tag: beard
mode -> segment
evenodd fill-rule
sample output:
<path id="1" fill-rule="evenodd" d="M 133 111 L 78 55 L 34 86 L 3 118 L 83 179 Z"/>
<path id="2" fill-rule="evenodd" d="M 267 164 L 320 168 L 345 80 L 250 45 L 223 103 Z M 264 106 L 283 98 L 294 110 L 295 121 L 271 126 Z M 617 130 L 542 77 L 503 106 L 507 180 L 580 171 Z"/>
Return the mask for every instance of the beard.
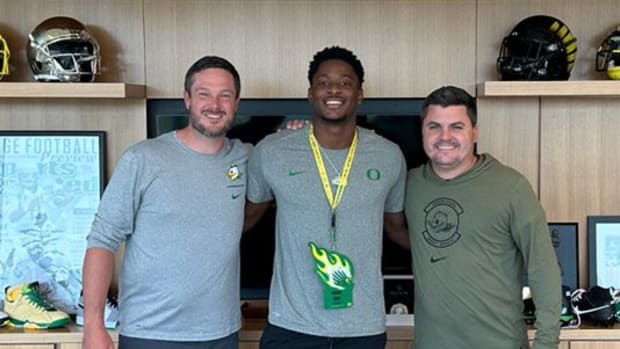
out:
<path id="1" fill-rule="evenodd" d="M 225 136 L 230 129 L 232 121 L 230 121 L 225 124 L 220 128 L 215 130 L 211 130 L 200 123 L 200 118 L 203 117 L 199 115 L 197 116 L 190 116 L 190 126 L 195 130 L 206 137 L 211 138 L 217 138 Z"/>

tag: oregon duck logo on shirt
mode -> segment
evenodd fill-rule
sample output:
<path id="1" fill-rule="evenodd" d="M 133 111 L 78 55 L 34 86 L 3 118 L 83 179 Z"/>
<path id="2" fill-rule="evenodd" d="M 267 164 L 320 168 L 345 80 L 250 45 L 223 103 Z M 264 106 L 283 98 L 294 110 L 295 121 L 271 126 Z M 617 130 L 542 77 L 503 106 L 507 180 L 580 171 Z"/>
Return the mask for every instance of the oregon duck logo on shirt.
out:
<path id="1" fill-rule="evenodd" d="M 235 181 L 242 177 L 242 173 L 241 173 L 237 164 L 232 164 L 229 168 L 226 174 L 230 181 Z"/>
<path id="2" fill-rule="evenodd" d="M 439 198 L 434 200 L 423 209 L 426 213 L 424 225 L 426 229 L 423 233 L 425 240 L 431 245 L 435 247 L 442 248 L 450 246 L 456 242 L 462 235 L 458 232 L 459 222 L 459 217 L 463 212 L 462 207 L 456 202 L 449 198 Z"/>

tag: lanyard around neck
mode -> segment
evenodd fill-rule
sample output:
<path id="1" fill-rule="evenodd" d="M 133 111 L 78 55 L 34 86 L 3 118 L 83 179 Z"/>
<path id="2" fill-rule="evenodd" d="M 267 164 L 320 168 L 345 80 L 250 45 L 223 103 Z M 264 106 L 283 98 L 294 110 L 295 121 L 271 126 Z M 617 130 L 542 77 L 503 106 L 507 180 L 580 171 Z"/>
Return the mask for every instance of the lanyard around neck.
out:
<path id="1" fill-rule="evenodd" d="M 352 143 L 349 149 L 340 180 L 336 192 L 335 197 L 332 191 L 331 185 L 329 180 L 318 142 L 313 132 L 313 126 L 311 126 L 309 132 L 309 140 L 311 147 L 327 200 L 331 208 L 333 213 L 339 205 L 348 182 L 348 178 L 353 162 L 358 142 L 358 133 L 356 129 Z"/>

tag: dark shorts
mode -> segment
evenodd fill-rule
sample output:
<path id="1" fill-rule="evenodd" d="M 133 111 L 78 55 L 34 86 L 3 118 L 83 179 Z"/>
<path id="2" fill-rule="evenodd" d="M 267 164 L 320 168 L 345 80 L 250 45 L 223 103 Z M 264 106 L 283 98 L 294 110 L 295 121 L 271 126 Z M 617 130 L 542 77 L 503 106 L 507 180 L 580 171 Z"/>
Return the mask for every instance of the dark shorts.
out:
<path id="1" fill-rule="evenodd" d="M 386 344 L 387 338 L 385 333 L 371 336 L 353 337 L 324 337 L 305 334 L 288 330 L 271 324 L 267 324 L 260 340 L 260 349 L 384 349 Z"/>
<path id="2" fill-rule="evenodd" d="M 119 344 L 118 349 L 237 349 L 239 341 L 238 338 L 238 333 L 234 333 L 226 337 L 209 341 L 169 341 L 145 339 L 129 337 L 121 335 L 119 337 Z"/>

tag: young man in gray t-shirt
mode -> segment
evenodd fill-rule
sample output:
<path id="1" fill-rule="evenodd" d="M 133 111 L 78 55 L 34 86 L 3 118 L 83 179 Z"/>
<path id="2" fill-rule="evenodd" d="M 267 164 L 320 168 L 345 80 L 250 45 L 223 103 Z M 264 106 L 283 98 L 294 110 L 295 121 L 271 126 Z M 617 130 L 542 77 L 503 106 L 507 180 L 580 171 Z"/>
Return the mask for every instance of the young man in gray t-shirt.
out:
<path id="1" fill-rule="evenodd" d="M 409 245 L 403 212 L 406 166 L 404 158 L 398 146 L 368 130 L 356 126 L 357 107 L 363 100 L 363 69 L 361 63 L 351 51 L 338 47 L 330 47 L 316 54 L 310 65 L 308 97 L 314 108 L 311 125 L 299 131 L 282 131 L 267 137 L 257 145 L 249 162 L 247 222 L 252 223 L 275 199 L 277 203 L 276 224 L 276 248 L 269 303 L 269 319 L 261 340 L 261 348 L 330 348 L 383 349 L 386 342 L 383 285 L 381 270 L 382 236 L 384 227 L 392 239 L 408 249 Z"/>

